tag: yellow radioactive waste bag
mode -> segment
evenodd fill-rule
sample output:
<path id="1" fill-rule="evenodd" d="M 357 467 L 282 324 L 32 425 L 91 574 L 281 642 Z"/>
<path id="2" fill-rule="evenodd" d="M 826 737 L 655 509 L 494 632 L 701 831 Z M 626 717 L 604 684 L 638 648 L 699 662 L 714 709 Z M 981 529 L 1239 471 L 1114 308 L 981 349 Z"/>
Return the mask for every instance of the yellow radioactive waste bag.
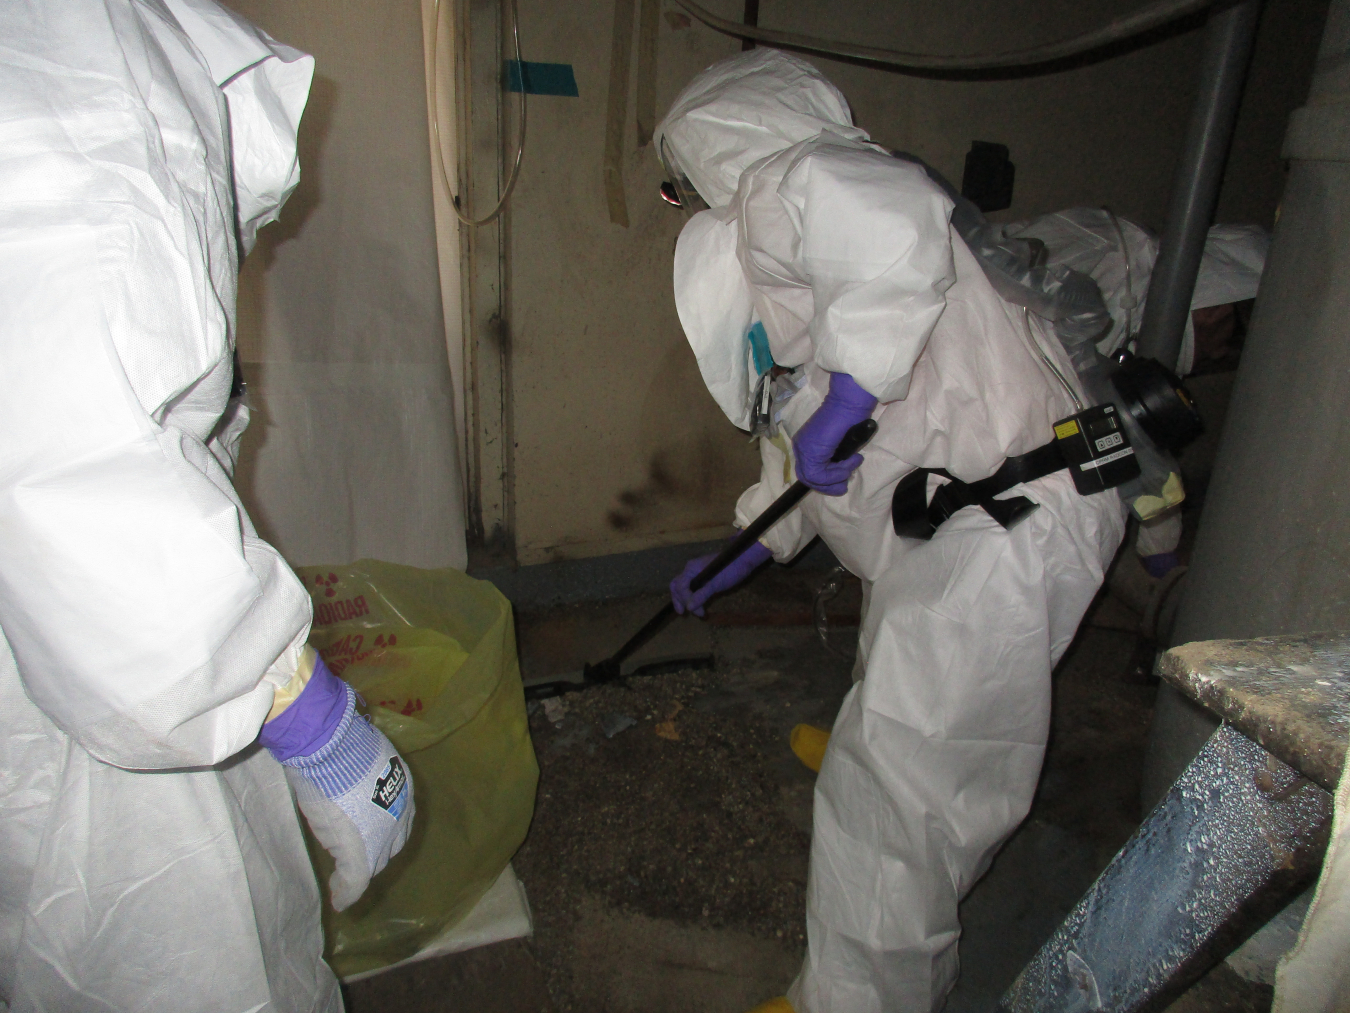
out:
<path id="1" fill-rule="evenodd" d="M 416 815 L 409 841 L 352 908 L 338 914 L 328 902 L 326 885 L 333 868 L 331 857 L 305 832 L 324 899 L 325 957 L 339 977 L 383 967 L 411 956 L 466 915 L 498 877 L 524 839 L 533 811 L 538 769 L 529 735 L 510 604 L 494 586 L 453 569 L 424 570 L 369 559 L 344 566 L 297 568 L 315 603 L 310 641 L 334 673 L 348 682 L 363 699 L 365 711 L 405 758 L 414 783 Z"/>

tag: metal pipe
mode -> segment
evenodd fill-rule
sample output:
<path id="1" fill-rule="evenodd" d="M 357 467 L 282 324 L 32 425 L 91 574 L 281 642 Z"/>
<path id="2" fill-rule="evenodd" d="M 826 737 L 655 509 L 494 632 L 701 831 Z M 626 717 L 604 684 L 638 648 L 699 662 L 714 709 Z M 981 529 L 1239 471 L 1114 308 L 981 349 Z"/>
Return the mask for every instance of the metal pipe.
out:
<path id="1" fill-rule="evenodd" d="M 1244 0 L 1212 13 L 1205 29 L 1201 61 L 1200 80 L 1183 151 L 1174 180 L 1166 225 L 1151 281 L 1141 329 L 1139 352 L 1175 370 L 1208 229 L 1215 211 L 1260 14 L 1261 0 Z"/>

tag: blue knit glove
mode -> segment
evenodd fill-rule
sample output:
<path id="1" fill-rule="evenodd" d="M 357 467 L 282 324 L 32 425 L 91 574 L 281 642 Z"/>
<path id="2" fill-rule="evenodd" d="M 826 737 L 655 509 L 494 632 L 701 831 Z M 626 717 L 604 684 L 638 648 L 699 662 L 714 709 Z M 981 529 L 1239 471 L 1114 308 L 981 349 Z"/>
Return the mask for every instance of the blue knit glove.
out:
<path id="1" fill-rule="evenodd" d="M 406 843 L 415 814 L 412 782 L 405 763 L 387 738 L 355 710 L 355 692 L 344 684 L 346 707 L 329 741 L 308 756 L 294 756 L 282 761 L 298 804 L 318 842 L 334 857 L 336 868 L 328 883 L 334 908 L 340 912 L 355 902 L 363 893 L 371 880 Z"/>

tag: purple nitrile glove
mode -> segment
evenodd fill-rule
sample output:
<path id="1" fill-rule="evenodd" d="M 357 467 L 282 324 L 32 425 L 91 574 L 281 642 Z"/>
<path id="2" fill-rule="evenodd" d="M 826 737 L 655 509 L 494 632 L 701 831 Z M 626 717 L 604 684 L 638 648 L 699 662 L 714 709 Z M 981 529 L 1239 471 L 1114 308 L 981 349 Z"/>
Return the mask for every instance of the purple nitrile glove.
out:
<path id="1" fill-rule="evenodd" d="M 690 585 L 694 578 L 716 557 L 715 553 L 690 560 L 679 575 L 670 584 L 671 597 L 676 612 L 682 615 L 687 611 L 704 618 L 705 612 L 703 606 L 709 598 L 716 594 L 736 586 L 747 577 L 760 565 L 772 557 L 772 552 L 761 543 L 755 542 L 699 590 L 691 592 Z"/>
<path id="2" fill-rule="evenodd" d="M 850 427 L 870 417 L 877 404 L 877 399 L 862 389 L 849 374 L 831 372 L 828 392 L 823 402 L 796 434 L 793 443 L 797 478 L 810 487 L 826 495 L 839 496 L 846 492 L 849 476 L 863 463 L 863 457 L 857 453 L 837 463 L 830 460 Z"/>
<path id="3" fill-rule="evenodd" d="M 1154 578 L 1161 578 L 1180 565 L 1179 555 L 1174 551 L 1169 551 L 1140 557 L 1146 571 Z"/>

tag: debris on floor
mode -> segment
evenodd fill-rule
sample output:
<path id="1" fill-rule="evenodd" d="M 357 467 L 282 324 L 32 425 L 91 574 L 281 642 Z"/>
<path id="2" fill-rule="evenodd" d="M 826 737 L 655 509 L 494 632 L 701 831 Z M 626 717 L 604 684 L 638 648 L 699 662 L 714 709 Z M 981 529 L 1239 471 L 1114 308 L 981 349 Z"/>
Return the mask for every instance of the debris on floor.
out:
<path id="1" fill-rule="evenodd" d="M 715 673 L 695 672 L 633 680 L 628 686 L 605 686 L 570 696 L 568 713 L 558 728 L 537 716 L 530 724 L 543 771 L 532 834 L 516 860 L 536 917 L 536 948 L 558 1011 L 641 1008 L 613 1002 L 639 986 L 623 974 L 600 973 L 580 953 L 597 951 L 596 933 L 612 935 L 613 953 L 623 950 L 635 925 L 663 937 L 667 946 L 717 953 L 717 930 L 731 930 L 741 947 L 760 956 L 750 965 L 719 972 L 758 980 L 766 964 L 779 970 L 766 986 L 781 993 L 795 973 L 804 941 L 804 893 L 809 837 L 784 811 L 779 781 L 769 768 L 787 744 L 780 730 L 745 706 L 726 706 L 716 698 L 748 676 L 737 670 Z M 637 715 L 623 736 L 608 735 L 614 716 Z"/>
<path id="2" fill-rule="evenodd" d="M 680 741 L 681 736 L 675 725 L 675 719 L 683 708 L 683 704 L 677 701 L 666 720 L 656 724 L 654 728 L 655 734 L 670 741 Z"/>
<path id="3" fill-rule="evenodd" d="M 602 733 L 607 739 L 613 739 L 616 735 L 637 724 L 637 720 L 625 714 L 612 712 L 601 716 L 599 726 Z"/>
<path id="4" fill-rule="evenodd" d="M 774 592 L 795 622 L 778 622 L 763 588 L 719 599 L 717 611 L 750 622 L 676 629 L 671 654 L 712 647 L 720 667 L 638 679 L 566 695 L 564 710 L 535 708 L 529 723 L 542 770 L 534 823 L 513 865 L 526 887 L 535 919 L 535 936 L 375 979 L 349 991 L 348 1013 L 416 1013 L 447 1008 L 520 1013 L 741 1013 L 787 989 L 804 953 L 804 910 L 814 776 L 789 748 L 792 728 L 803 723 L 828 729 L 851 682 L 851 663 L 823 647 L 809 615 L 812 588 Z M 1053 732 L 1032 813 L 963 905 L 962 973 L 944 1013 L 985 1013 L 1138 824 L 1138 772 L 1152 706 L 1151 651 L 1132 630 L 1139 613 L 1104 592 L 1055 675 Z M 542 616 L 518 615 L 523 657 L 539 656 L 533 631 L 544 629 L 553 648 L 573 651 L 535 678 L 553 677 L 612 650 L 660 601 L 636 598 L 623 604 L 623 622 L 606 619 L 616 605 L 570 606 Z M 1222 964 L 1172 1008 L 1171 1013 L 1266 1012 L 1270 1006 L 1270 988 L 1243 980 Z M 842 654 L 851 651 L 856 626 L 829 632 Z"/>

